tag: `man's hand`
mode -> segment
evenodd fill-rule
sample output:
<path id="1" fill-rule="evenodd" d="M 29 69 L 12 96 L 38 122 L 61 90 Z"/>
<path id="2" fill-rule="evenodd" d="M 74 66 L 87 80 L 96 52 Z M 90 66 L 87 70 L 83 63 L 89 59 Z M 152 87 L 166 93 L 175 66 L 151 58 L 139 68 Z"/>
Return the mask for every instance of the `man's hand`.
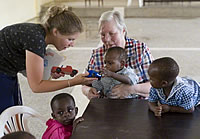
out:
<path id="1" fill-rule="evenodd" d="M 91 87 L 87 95 L 88 99 L 91 100 L 92 98 L 96 98 L 100 97 L 100 95 L 95 88 Z"/>

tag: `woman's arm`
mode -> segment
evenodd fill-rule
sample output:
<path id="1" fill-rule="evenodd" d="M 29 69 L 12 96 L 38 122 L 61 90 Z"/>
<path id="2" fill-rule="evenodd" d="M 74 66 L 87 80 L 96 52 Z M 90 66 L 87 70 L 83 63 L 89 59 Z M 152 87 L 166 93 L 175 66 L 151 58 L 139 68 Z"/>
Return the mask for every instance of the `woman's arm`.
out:
<path id="1" fill-rule="evenodd" d="M 28 82 L 33 92 L 37 93 L 54 91 L 65 88 L 66 87 L 83 84 L 84 85 L 91 84 L 92 81 L 96 79 L 94 78 L 86 78 L 85 76 L 89 75 L 87 74 L 89 73 L 84 74 L 80 74 L 75 77 L 72 79 L 59 81 L 43 80 L 44 65 L 43 60 L 41 57 L 27 50 L 26 51 L 26 69 Z"/>
<path id="2" fill-rule="evenodd" d="M 150 89 L 151 87 L 150 82 L 145 82 L 147 83 L 143 83 L 134 85 L 128 85 L 124 84 L 116 85 L 117 86 L 113 87 L 112 92 L 112 96 L 122 98 L 124 98 L 131 94 L 136 94 L 140 95 L 144 97 L 148 97 L 149 95 Z"/>
<path id="3" fill-rule="evenodd" d="M 150 82 L 147 82 L 143 83 L 137 84 L 133 86 L 132 87 L 134 91 L 135 89 L 136 94 L 137 94 L 141 96 L 148 97 L 149 95 L 150 90 L 151 86 Z"/>

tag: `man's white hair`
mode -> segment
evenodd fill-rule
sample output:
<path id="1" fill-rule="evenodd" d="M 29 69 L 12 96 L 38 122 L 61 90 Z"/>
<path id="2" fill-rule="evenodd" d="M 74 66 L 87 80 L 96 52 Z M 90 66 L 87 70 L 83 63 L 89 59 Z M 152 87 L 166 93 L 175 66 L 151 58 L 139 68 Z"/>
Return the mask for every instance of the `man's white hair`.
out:
<path id="1" fill-rule="evenodd" d="M 124 19 L 120 13 L 119 11 L 113 11 L 115 10 L 111 11 L 107 11 L 101 14 L 101 16 L 99 20 L 99 32 L 102 25 L 102 23 L 106 21 L 110 21 L 114 19 L 114 21 L 115 21 L 118 28 L 118 29 L 122 31 L 123 31 L 124 29 L 127 34 L 127 29 L 126 25 L 124 21 Z"/>

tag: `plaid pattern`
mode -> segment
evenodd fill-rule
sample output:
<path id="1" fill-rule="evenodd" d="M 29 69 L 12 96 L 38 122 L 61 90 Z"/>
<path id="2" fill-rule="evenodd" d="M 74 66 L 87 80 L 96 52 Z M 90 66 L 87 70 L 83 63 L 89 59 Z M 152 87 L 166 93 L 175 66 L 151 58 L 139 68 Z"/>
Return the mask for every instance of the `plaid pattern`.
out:
<path id="1" fill-rule="evenodd" d="M 151 88 L 149 98 L 149 102 L 158 102 L 158 100 L 161 104 L 165 104 L 173 106 L 177 106 L 182 107 L 187 110 L 191 109 L 193 107 L 198 105 L 200 101 L 200 84 L 195 81 L 191 79 L 185 78 L 177 77 L 176 81 L 173 86 L 169 96 L 166 99 L 163 89 L 159 89 Z"/>
<path id="2" fill-rule="evenodd" d="M 147 48 L 146 44 L 130 38 L 127 37 L 125 38 L 126 42 L 125 49 L 127 53 L 128 58 L 125 66 L 127 67 L 131 67 L 139 78 L 139 83 L 143 83 L 149 80 L 149 77 L 147 71 L 150 64 L 152 63 L 153 59 L 153 58 L 148 47 Z M 103 57 L 106 51 L 105 46 L 102 46 L 98 48 L 93 50 L 92 55 L 88 64 L 88 70 L 94 70 L 98 72 L 102 70 L 104 67 L 104 62 Z"/>

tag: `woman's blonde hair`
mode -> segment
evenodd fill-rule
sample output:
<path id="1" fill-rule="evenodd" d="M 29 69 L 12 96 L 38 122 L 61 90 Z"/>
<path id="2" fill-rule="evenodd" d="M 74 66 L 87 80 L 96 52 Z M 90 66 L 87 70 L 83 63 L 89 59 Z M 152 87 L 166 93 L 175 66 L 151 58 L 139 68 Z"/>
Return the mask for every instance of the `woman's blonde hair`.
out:
<path id="1" fill-rule="evenodd" d="M 114 20 L 115 21 L 118 28 L 118 29 L 122 31 L 125 30 L 126 34 L 127 33 L 127 29 L 126 25 L 124 21 L 124 19 L 120 13 L 121 12 L 115 11 L 107 11 L 103 13 L 102 13 L 100 18 L 99 21 L 99 32 L 103 22 L 108 21 Z"/>
<path id="2" fill-rule="evenodd" d="M 49 8 L 43 17 L 42 22 L 42 23 L 46 29 L 50 32 L 53 28 L 56 28 L 61 34 L 66 35 L 70 35 L 79 32 L 83 32 L 83 26 L 81 21 L 78 16 L 77 16 L 72 12 L 63 7 L 53 6 Z"/>

